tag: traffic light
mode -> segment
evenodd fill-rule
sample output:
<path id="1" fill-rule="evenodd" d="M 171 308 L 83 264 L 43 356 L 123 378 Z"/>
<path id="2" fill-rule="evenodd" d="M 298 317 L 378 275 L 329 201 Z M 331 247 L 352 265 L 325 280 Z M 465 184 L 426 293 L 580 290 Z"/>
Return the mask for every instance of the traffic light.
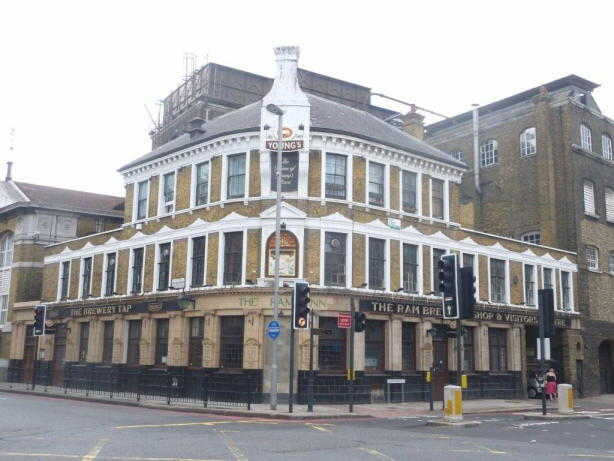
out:
<path id="1" fill-rule="evenodd" d="M 366 317 L 364 313 L 360 312 L 355 312 L 354 315 L 354 331 L 357 332 L 361 332 L 365 331 L 366 327 Z"/>
<path id="2" fill-rule="evenodd" d="M 555 322 L 553 294 L 553 289 L 538 289 L 538 305 L 539 313 L 538 318 L 543 321 L 544 329 L 544 336 L 550 338 L 554 337 L 556 335 Z"/>
<path id="3" fill-rule="evenodd" d="M 309 298 L 310 288 L 308 282 L 296 282 L 294 288 L 294 302 L 292 315 L 293 329 L 304 329 L 308 328 L 309 322 L 309 314 L 310 310 L 309 308 L 310 296 Z"/>
<path id="4" fill-rule="evenodd" d="M 34 309 L 34 319 L 33 336 L 41 336 L 45 334 L 46 309 L 46 305 L 37 305 Z"/>
<path id="5" fill-rule="evenodd" d="M 476 294 L 476 288 L 475 286 L 476 278 L 473 274 L 473 267 L 464 267 L 460 269 L 460 316 L 464 319 L 472 319 L 474 316 L 474 307 L 476 303 L 475 292 Z"/>
<path id="6" fill-rule="evenodd" d="M 439 290 L 442 294 L 443 298 L 443 319 L 455 319 L 459 318 L 459 301 L 457 281 L 457 254 L 443 255 L 438 263 L 440 271 L 439 274 L 440 285 L 439 283 Z"/>

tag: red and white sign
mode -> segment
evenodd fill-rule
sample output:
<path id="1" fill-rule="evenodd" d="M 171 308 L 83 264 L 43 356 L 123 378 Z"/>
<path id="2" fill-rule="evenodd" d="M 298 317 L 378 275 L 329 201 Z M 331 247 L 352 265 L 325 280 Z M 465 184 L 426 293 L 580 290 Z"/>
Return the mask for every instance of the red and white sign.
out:
<path id="1" fill-rule="evenodd" d="M 351 328 L 351 317 L 350 313 L 340 313 L 342 312 L 338 313 L 338 328 Z"/>

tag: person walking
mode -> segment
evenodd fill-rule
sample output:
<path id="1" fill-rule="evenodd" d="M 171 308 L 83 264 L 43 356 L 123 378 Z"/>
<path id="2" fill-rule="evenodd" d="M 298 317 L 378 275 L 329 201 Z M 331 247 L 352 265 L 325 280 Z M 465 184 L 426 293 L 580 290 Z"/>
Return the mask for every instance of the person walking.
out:
<path id="1" fill-rule="evenodd" d="M 547 399 L 552 400 L 556 398 L 557 390 L 557 378 L 553 368 L 550 368 L 545 376 L 546 386 L 546 395 Z"/>

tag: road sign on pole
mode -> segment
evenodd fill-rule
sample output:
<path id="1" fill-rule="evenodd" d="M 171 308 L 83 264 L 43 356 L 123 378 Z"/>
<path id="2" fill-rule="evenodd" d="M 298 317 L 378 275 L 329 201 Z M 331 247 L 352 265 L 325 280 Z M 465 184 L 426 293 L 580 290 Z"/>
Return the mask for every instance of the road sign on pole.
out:
<path id="1" fill-rule="evenodd" d="M 276 340 L 279 336 L 281 328 L 279 322 L 276 320 L 271 320 L 267 326 L 267 334 L 272 340 Z"/>
<path id="2" fill-rule="evenodd" d="M 338 328 L 351 328 L 351 314 L 346 312 L 339 312 L 338 315 Z"/>

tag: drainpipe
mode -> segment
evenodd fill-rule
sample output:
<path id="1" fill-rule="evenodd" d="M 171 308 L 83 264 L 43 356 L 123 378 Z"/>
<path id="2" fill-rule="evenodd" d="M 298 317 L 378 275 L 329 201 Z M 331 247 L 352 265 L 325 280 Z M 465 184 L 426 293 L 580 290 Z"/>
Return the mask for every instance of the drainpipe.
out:
<path id="1" fill-rule="evenodd" d="M 477 104 L 472 104 L 473 110 L 473 139 L 474 161 L 474 173 L 475 189 L 481 196 L 480 177 L 479 146 L 479 115 L 478 111 L 479 105 Z"/>

